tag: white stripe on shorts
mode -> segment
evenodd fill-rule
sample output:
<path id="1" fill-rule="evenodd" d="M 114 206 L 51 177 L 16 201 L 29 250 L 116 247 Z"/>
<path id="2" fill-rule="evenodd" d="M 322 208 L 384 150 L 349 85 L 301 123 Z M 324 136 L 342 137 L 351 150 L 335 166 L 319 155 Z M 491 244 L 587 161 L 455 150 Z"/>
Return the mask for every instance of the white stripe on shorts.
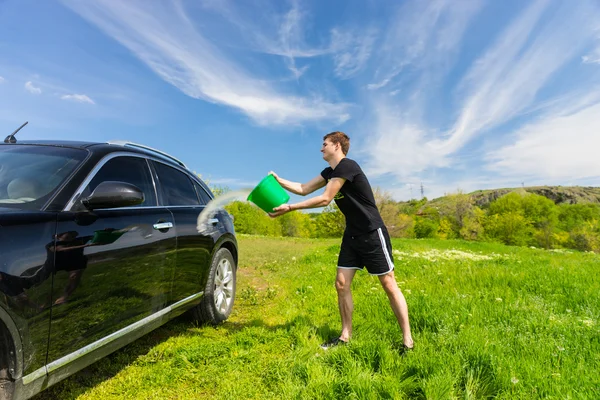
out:
<path id="1" fill-rule="evenodd" d="M 337 268 L 344 269 L 351 269 L 360 270 L 363 268 L 357 267 L 351 267 L 341 266 L 337 266 Z"/>
<path id="2" fill-rule="evenodd" d="M 394 265 L 390 257 L 386 244 L 385 239 L 383 235 L 381 227 L 377 229 L 378 233 L 381 243 L 384 254 L 389 267 L 389 269 L 387 272 L 380 274 L 376 274 L 379 275 L 384 275 L 390 272 L 394 269 Z"/>

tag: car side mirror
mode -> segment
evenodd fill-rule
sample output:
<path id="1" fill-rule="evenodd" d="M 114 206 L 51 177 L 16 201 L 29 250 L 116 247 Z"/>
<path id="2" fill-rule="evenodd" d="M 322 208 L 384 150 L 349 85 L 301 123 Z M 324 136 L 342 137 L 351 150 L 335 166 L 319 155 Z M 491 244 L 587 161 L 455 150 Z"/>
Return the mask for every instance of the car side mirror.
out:
<path id="1" fill-rule="evenodd" d="M 90 210 L 112 208 L 126 207 L 138 205 L 144 202 L 144 195 L 141 189 L 134 185 L 129 183 L 114 181 L 104 181 L 98 185 L 91 195 L 81 200 L 83 205 Z"/>

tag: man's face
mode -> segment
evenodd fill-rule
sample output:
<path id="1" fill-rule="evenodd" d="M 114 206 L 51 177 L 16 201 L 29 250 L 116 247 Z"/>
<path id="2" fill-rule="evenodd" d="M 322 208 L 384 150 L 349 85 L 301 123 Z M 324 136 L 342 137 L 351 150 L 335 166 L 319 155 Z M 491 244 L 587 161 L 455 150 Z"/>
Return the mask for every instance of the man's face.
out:
<path id="1" fill-rule="evenodd" d="M 335 153 L 339 145 L 340 144 L 336 144 L 332 143 L 329 139 L 326 139 L 323 143 L 321 150 L 323 154 L 323 159 L 328 162 Z"/>

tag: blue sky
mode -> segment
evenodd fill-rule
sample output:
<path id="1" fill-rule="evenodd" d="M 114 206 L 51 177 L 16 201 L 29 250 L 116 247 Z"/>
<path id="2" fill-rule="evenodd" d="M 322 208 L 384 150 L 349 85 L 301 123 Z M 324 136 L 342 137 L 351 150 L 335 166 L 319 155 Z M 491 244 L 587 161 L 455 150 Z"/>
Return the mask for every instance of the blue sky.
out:
<path id="1" fill-rule="evenodd" d="M 30 124 L 17 135 L 20 139 L 127 140 L 146 144 L 173 154 L 212 183 L 236 189 L 254 186 L 270 169 L 293 181 L 308 181 L 326 166 L 319 153 L 323 134 L 340 129 L 351 137 L 350 157 L 360 162 L 372 184 L 390 192 L 397 201 L 420 197 L 421 182 L 428 199 L 454 192 L 489 188 L 546 185 L 600 186 L 600 3 L 594 0 L 560 1 L 483 0 L 379 1 L 241 1 L 219 0 L 178 1 L 64 0 L 0 0 L 0 128 L 7 134 L 27 120 Z"/>

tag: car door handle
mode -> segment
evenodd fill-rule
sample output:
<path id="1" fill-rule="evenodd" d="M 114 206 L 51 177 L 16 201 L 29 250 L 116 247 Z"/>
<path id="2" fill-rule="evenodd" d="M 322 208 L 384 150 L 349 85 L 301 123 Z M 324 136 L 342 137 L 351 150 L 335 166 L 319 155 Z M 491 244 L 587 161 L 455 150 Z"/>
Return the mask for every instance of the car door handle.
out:
<path id="1" fill-rule="evenodd" d="M 211 218 L 206 221 L 210 224 L 214 224 L 213 225 L 218 223 L 220 221 L 216 218 Z"/>
<path id="2" fill-rule="evenodd" d="M 153 225 L 153 228 L 157 230 L 173 228 L 173 223 L 169 222 L 160 222 L 162 223 L 157 223 Z"/>

